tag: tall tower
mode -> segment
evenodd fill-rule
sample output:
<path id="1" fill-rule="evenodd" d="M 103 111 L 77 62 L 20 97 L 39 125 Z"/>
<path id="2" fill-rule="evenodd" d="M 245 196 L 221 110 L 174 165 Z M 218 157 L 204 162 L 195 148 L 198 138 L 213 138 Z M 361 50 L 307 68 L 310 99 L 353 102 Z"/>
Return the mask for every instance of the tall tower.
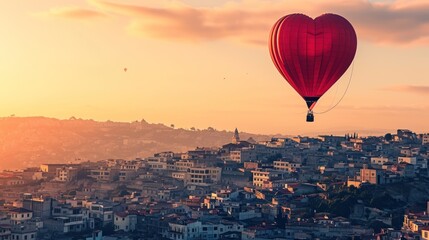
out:
<path id="1" fill-rule="evenodd" d="M 240 142 L 239 133 L 236 127 L 234 134 L 232 138 L 232 143 L 236 144 Z"/>

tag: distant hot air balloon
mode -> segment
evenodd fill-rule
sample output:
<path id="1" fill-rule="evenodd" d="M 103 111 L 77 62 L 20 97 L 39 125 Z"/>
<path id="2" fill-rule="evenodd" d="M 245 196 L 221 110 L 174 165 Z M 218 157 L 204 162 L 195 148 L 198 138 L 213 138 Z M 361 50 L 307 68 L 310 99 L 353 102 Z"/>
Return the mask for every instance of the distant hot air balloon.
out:
<path id="1" fill-rule="evenodd" d="M 127 68 L 124 68 L 124 72 L 127 72 Z"/>
<path id="2" fill-rule="evenodd" d="M 269 48 L 272 60 L 280 73 L 286 80 L 303 98 L 306 102 L 308 108 L 307 121 L 314 122 L 313 108 L 318 100 L 345 72 L 352 62 L 356 52 L 357 46 L 357 39 L 356 34 L 351 24 L 344 18 L 335 14 L 325 14 L 313 19 L 303 14 L 291 14 L 281 18 L 273 25 L 270 35 Z"/>

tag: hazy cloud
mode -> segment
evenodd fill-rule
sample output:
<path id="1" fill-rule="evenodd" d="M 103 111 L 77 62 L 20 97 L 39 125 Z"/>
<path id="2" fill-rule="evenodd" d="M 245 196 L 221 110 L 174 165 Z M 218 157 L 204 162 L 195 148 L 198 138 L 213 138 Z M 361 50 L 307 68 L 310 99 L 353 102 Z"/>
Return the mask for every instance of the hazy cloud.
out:
<path id="1" fill-rule="evenodd" d="M 269 31 L 274 22 L 279 18 L 287 13 L 302 12 L 314 17 L 326 12 L 333 12 L 344 16 L 352 22 L 360 39 L 381 43 L 400 44 L 429 44 L 429 2 L 418 0 L 398 0 L 390 2 L 374 2 L 358 0 L 343 1 L 337 0 L 322 1 L 318 0 L 294 1 L 254 0 L 242 0 L 229 2 L 219 7 L 205 8 L 195 8 L 182 3 L 162 8 L 137 5 L 123 4 L 118 1 L 92 0 L 91 4 L 101 11 L 124 16 L 130 19 L 128 29 L 132 32 L 157 38 L 182 40 L 187 41 L 205 41 L 221 39 L 234 39 L 244 42 L 260 45 L 266 45 Z M 76 10 L 62 11 L 57 15 L 70 16 L 91 16 L 100 14 L 90 10 L 81 12 Z"/>
<path id="2" fill-rule="evenodd" d="M 49 10 L 48 14 L 54 16 L 76 19 L 91 19 L 96 18 L 103 17 L 107 16 L 103 13 L 95 10 L 86 9 L 77 7 L 64 7 L 60 8 L 54 8 Z"/>
<path id="3" fill-rule="evenodd" d="M 429 86 L 408 85 L 407 85 L 399 85 L 395 86 L 391 86 L 383 89 L 384 90 L 400 92 L 405 92 L 423 94 L 429 94 Z"/>

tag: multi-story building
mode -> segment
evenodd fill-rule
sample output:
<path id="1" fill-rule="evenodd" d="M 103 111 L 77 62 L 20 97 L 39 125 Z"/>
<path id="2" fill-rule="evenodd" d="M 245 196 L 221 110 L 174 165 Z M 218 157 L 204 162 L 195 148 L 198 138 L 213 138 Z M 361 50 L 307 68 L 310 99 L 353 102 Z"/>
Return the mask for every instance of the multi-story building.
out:
<path id="1" fill-rule="evenodd" d="M 236 150 L 230 151 L 230 159 L 231 161 L 241 163 L 251 161 L 255 161 L 259 158 L 257 158 L 258 155 L 256 149 L 253 147 L 243 147 L 243 148 Z"/>
<path id="2" fill-rule="evenodd" d="M 239 236 L 243 230 L 243 226 L 235 222 L 223 221 L 204 221 L 189 219 L 185 220 L 181 220 L 172 222 L 169 223 L 168 232 L 168 239 L 175 240 L 188 240 L 205 239 L 209 240 L 222 239 L 224 238 L 222 237 L 228 233 L 237 233 Z"/>
<path id="3" fill-rule="evenodd" d="M 78 170 L 77 168 L 71 167 L 62 167 L 56 169 L 56 175 L 55 180 L 58 181 L 64 182 L 68 182 L 72 180 L 77 176 Z"/>
<path id="4" fill-rule="evenodd" d="M 27 209 L 23 208 L 16 208 L 14 209 L 13 209 L 9 212 L 12 226 L 13 225 L 17 225 L 25 223 L 29 221 L 33 218 L 33 212 Z"/>
<path id="5" fill-rule="evenodd" d="M 193 161 L 185 160 L 181 160 L 174 162 L 175 170 L 175 171 L 184 172 L 185 172 L 190 168 L 194 167 L 194 163 Z"/>
<path id="6" fill-rule="evenodd" d="M 424 145 L 429 144 L 429 134 L 423 134 L 422 137 L 422 144 Z"/>
<path id="7" fill-rule="evenodd" d="M 196 239 L 200 237 L 200 231 L 202 227 L 202 225 L 200 221 L 194 220 L 184 220 L 180 221 L 172 222 L 169 223 L 168 232 L 168 239 L 175 240 L 187 240 Z"/>
<path id="8" fill-rule="evenodd" d="M 132 214 L 128 212 L 116 212 L 114 215 L 114 230 L 117 231 L 122 231 L 120 230 L 127 232 L 136 230 L 137 220 L 137 216 L 136 214 Z"/>
<path id="9" fill-rule="evenodd" d="M 169 159 L 169 158 L 159 156 L 161 157 L 150 157 L 146 159 L 147 163 L 147 166 L 151 169 L 155 171 L 162 171 L 167 170 L 167 162 Z"/>
<path id="10" fill-rule="evenodd" d="M 138 176 L 138 172 L 135 170 L 124 169 L 119 171 L 119 181 L 128 181 L 133 179 L 137 177 Z"/>
<path id="11" fill-rule="evenodd" d="M 360 171 L 360 178 L 361 182 L 367 182 L 373 184 L 384 184 L 384 180 L 382 176 L 382 171 L 375 169 L 366 168 L 362 168 Z"/>
<path id="12" fill-rule="evenodd" d="M 385 163 L 389 162 L 389 159 L 386 157 L 371 157 L 371 164 L 376 165 L 383 165 Z"/>
<path id="13" fill-rule="evenodd" d="M 85 203 L 85 207 L 89 209 L 90 217 L 96 219 L 101 222 L 103 226 L 104 226 L 110 223 L 113 223 L 113 209 L 115 206 L 115 204 L 110 202 L 102 201 L 98 201 L 96 202 L 89 202 Z"/>
<path id="14" fill-rule="evenodd" d="M 51 217 L 51 214 L 53 207 L 57 205 L 57 201 L 51 198 L 32 198 L 30 199 L 24 199 L 23 202 L 23 208 L 24 208 L 33 212 L 33 217 L 35 217 L 45 219 Z"/>
<path id="15" fill-rule="evenodd" d="M 405 214 L 402 228 L 403 232 L 420 233 L 423 231 L 421 230 L 426 230 L 429 225 L 429 217 L 426 212 L 426 214 L 415 214 L 409 213 L 411 214 Z"/>
<path id="16" fill-rule="evenodd" d="M 26 168 L 22 173 L 22 179 L 25 181 L 34 181 L 41 180 L 43 177 L 43 172 L 38 168 Z"/>
<path id="17" fill-rule="evenodd" d="M 40 170 L 45 174 L 48 176 L 53 177 L 56 175 L 57 168 L 70 167 L 78 168 L 81 165 L 79 164 L 41 164 L 40 166 Z"/>
<path id="18" fill-rule="evenodd" d="M 60 233 L 61 234 L 72 233 L 81 232 L 85 230 L 84 225 L 84 221 L 82 216 L 59 216 L 57 217 L 52 217 L 51 219 L 45 220 L 45 222 L 44 226 L 52 232 Z"/>
<path id="19" fill-rule="evenodd" d="M 68 203 L 69 204 L 64 204 L 58 205 L 54 207 L 52 212 L 53 220 L 56 221 L 51 223 L 55 225 L 55 230 L 63 233 L 72 232 L 78 232 L 85 231 L 90 229 L 94 229 L 95 225 L 94 222 L 94 218 L 90 218 L 89 209 Z"/>
<path id="20" fill-rule="evenodd" d="M 3 224 L 5 225 L 0 224 L 0 240 L 10 240 L 11 238 L 11 225 Z"/>
<path id="21" fill-rule="evenodd" d="M 406 163 L 416 165 L 417 163 L 417 158 L 415 157 L 398 157 L 398 163 Z"/>
<path id="22" fill-rule="evenodd" d="M 0 185 L 11 186 L 16 186 L 25 184 L 25 182 L 22 178 L 14 177 L 12 178 L 4 178 L 0 179 Z"/>
<path id="23" fill-rule="evenodd" d="M 429 240 L 429 228 L 424 228 L 426 229 L 422 229 L 421 232 L 421 236 L 422 238 L 420 239 L 425 240 Z"/>
<path id="24" fill-rule="evenodd" d="M 172 178 L 173 178 L 184 181 L 186 177 L 187 173 L 188 172 L 172 172 L 172 176 L 171 174 Z"/>
<path id="25" fill-rule="evenodd" d="M 100 168 L 90 170 L 89 177 L 91 177 L 97 180 L 98 181 L 111 181 L 117 179 L 119 179 L 119 170 L 114 168 L 98 167 Z"/>
<path id="26" fill-rule="evenodd" d="M 301 164 L 300 163 L 296 163 L 285 161 L 274 161 L 273 164 L 274 169 L 276 170 L 290 172 L 296 172 L 301 166 Z"/>
<path id="27" fill-rule="evenodd" d="M 185 184 L 188 185 L 207 186 L 221 181 L 221 168 L 217 167 L 210 167 L 204 168 L 192 167 L 194 168 L 189 168 L 185 177 Z"/>
<path id="28" fill-rule="evenodd" d="M 11 231 L 10 239 L 13 240 L 33 240 L 37 238 L 37 226 L 33 223 L 27 223 L 23 224 L 17 225 L 12 226 Z"/>
<path id="29" fill-rule="evenodd" d="M 255 186 L 257 188 L 262 188 L 267 182 L 272 181 L 282 180 L 284 177 L 284 172 L 275 170 L 253 170 L 255 171 L 251 171 L 253 175 L 253 186 Z"/>
<path id="30" fill-rule="evenodd" d="M 132 170 L 136 171 L 141 168 L 143 167 L 144 163 L 142 159 L 137 159 L 133 160 L 124 160 L 119 166 L 121 170 Z"/>

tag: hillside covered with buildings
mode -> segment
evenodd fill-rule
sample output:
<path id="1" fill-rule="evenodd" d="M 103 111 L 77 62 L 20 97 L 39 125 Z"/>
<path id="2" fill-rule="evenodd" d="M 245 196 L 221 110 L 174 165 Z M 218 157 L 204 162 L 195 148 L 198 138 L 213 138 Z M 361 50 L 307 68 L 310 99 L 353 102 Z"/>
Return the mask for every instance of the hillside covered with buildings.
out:
<path id="1" fill-rule="evenodd" d="M 94 162 L 66 163 L 48 163 L 16 171 L 3 171 L 0 175 L 0 239 L 148 239 L 190 240 L 209 239 L 249 240 L 336 239 L 370 239 L 376 240 L 429 239 L 429 134 L 415 134 L 408 130 L 399 130 L 395 133 L 377 137 L 360 137 L 356 134 L 337 136 L 274 138 L 267 141 L 247 141 L 242 139 L 238 131 L 230 135 L 228 141 L 215 147 L 199 147 L 180 152 L 166 151 L 156 153 L 149 157 L 124 159 L 112 158 Z"/>

